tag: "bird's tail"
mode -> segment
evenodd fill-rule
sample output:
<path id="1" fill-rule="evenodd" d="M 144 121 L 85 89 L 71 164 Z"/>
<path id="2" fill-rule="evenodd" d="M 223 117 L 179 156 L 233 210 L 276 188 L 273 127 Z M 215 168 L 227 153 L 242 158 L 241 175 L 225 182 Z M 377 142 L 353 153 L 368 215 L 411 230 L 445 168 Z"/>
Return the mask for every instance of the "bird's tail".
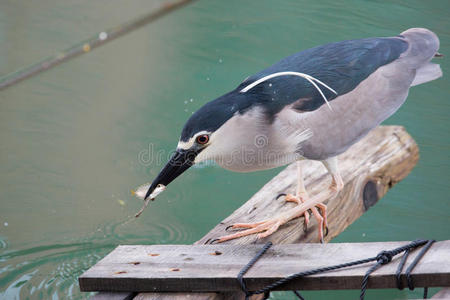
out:
<path id="1" fill-rule="evenodd" d="M 416 74 L 414 79 L 410 86 L 413 86 L 418 85 L 424 83 L 440 78 L 443 74 L 439 64 L 432 63 L 428 63 L 416 70 Z"/>

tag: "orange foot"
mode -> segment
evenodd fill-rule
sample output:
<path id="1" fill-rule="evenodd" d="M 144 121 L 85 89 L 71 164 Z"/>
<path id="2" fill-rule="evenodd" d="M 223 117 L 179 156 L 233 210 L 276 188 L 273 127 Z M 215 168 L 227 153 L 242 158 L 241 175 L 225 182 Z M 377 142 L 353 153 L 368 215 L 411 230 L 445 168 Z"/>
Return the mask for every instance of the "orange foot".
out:
<path id="1" fill-rule="evenodd" d="M 329 234 L 328 233 L 327 214 L 327 209 L 326 205 L 322 203 L 319 203 L 312 207 L 311 210 L 313 214 L 316 219 L 318 226 L 318 231 L 319 239 L 323 244 L 324 231 L 325 229 L 325 235 Z M 289 202 L 293 202 L 299 204 L 307 202 L 309 198 L 307 194 L 305 193 L 298 197 L 291 194 L 286 194 L 285 201 Z M 304 214 L 305 218 L 305 222 L 304 231 L 306 232 L 309 221 L 309 214 L 306 210 Z M 319 214 L 318 208 L 321 212 Z"/>
<path id="2" fill-rule="evenodd" d="M 316 197 L 315 199 L 307 200 L 306 201 L 291 195 L 286 195 L 286 201 L 297 203 L 297 206 L 275 218 L 269 219 L 264 221 L 253 223 L 236 223 L 226 228 L 239 229 L 246 229 L 241 231 L 206 242 L 215 243 L 215 242 L 219 243 L 253 234 L 258 233 L 257 238 L 259 239 L 267 237 L 273 233 L 282 225 L 294 219 L 304 215 L 305 217 L 305 223 L 307 217 L 309 223 L 309 214 L 306 210 L 311 209 L 319 224 L 319 238 L 322 243 L 323 241 L 323 228 L 327 229 L 326 210 L 326 206 L 322 202 L 327 198 L 321 197 Z M 317 207 L 321 210 L 324 217 L 318 212 Z"/>

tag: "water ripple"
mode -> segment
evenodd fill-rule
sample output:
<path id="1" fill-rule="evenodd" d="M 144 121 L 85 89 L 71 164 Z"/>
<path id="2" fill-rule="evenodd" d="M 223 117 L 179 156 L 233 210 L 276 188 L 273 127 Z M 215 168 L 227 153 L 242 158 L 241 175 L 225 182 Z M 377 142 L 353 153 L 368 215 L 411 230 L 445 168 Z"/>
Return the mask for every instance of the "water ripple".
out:
<path id="1" fill-rule="evenodd" d="M 39 246 L 15 251 L 11 251 L 0 255 L 0 259 L 7 263 L 0 270 L 0 286 L 6 287 L 5 291 L 0 292 L 0 298 L 5 299 L 20 299 L 28 297 L 33 298 L 55 298 L 73 299 L 73 295 L 78 295 L 75 297 L 81 297 L 78 292 L 77 281 L 78 276 L 99 260 L 115 246 L 111 244 L 99 244 L 91 242 L 83 243 L 61 244 Z"/>
<path id="2" fill-rule="evenodd" d="M 13 251 L 4 251 L 0 256 L 1 265 L 0 270 L 0 286 L 6 288 L 0 292 L 0 299 L 20 299 L 26 297 L 34 298 L 77 299 L 88 296 L 88 294 L 80 295 L 77 280 L 78 276 L 97 262 L 119 244 L 141 244 L 172 243 L 184 243 L 192 238 L 192 233 L 176 222 L 154 223 L 142 226 L 134 221 L 134 217 L 118 222 L 107 223 L 101 225 L 89 235 L 77 242 L 64 244 L 41 245 Z M 0 240 L 0 247 L 6 249 L 8 245 L 5 240 Z M 128 226 L 138 229 L 136 234 L 130 234 L 131 230 Z"/>
<path id="3" fill-rule="evenodd" d="M 5 238 L 4 238 L 0 236 L 0 249 L 7 249 L 8 247 L 8 243 Z"/>

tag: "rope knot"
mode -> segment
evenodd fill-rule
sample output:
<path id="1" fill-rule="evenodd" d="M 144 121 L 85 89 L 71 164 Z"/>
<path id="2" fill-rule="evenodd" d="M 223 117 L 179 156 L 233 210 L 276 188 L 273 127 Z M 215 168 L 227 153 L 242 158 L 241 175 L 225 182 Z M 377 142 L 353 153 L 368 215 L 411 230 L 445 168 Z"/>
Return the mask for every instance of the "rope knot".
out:
<path id="1" fill-rule="evenodd" d="M 383 265 L 388 263 L 391 262 L 392 259 L 394 255 L 391 251 L 381 251 L 376 257 L 377 262 L 381 263 Z"/>

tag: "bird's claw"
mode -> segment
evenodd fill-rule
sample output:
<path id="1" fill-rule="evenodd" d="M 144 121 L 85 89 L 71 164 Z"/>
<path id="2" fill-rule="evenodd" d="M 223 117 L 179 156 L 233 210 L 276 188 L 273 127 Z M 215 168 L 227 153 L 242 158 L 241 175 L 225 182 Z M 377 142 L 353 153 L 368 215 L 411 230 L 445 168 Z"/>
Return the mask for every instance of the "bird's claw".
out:
<path id="1" fill-rule="evenodd" d="M 324 244 L 324 237 L 326 237 L 328 235 L 329 231 L 328 227 L 326 226 L 324 226 L 324 231 L 323 235 L 319 237 L 320 243 L 323 244 Z"/>
<path id="2" fill-rule="evenodd" d="M 214 238 L 216 239 L 213 239 L 209 238 L 204 244 L 206 245 L 209 244 L 213 244 L 221 239 Z"/>
<path id="3" fill-rule="evenodd" d="M 284 196 L 284 197 L 288 195 L 284 193 L 281 193 L 277 195 L 275 199 L 278 200 L 279 198 Z"/>

